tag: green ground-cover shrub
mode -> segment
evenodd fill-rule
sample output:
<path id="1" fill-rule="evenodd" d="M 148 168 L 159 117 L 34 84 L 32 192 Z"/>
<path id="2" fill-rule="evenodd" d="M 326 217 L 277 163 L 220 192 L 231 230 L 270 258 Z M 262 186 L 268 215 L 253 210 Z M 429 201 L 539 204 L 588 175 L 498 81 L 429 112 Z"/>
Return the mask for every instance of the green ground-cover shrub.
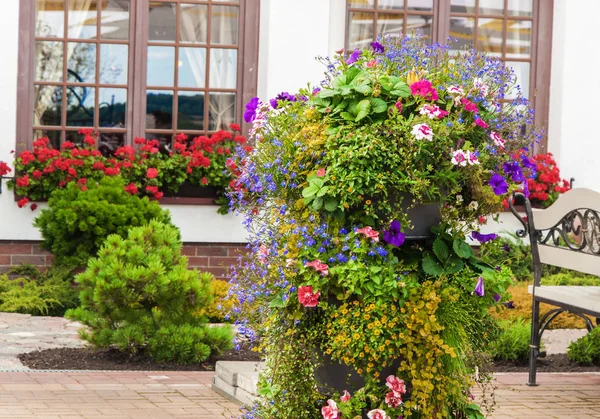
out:
<path id="1" fill-rule="evenodd" d="M 600 327 L 596 327 L 591 332 L 575 341 L 570 343 L 567 353 L 568 359 L 574 362 L 585 364 L 600 364 Z"/>
<path id="2" fill-rule="evenodd" d="M 118 177 L 106 177 L 98 183 L 91 182 L 86 185 L 71 183 L 64 188 L 55 190 L 48 201 L 48 209 L 43 210 L 33 223 L 40 231 L 43 238 L 42 247 L 55 255 L 57 264 L 84 265 L 90 257 L 94 256 L 105 240 L 110 234 L 117 234 L 122 237 L 126 237 L 129 228 L 147 224 L 153 218 L 165 223 L 170 223 L 170 216 L 167 210 L 162 210 L 157 202 L 149 201 L 147 197 L 141 198 L 125 191 L 123 180 Z"/>
<path id="3" fill-rule="evenodd" d="M 215 278 L 209 273 L 201 273 L 187 268 L 187 258 L 180 255 L 182 246 L 177 228 L 153 220 L 148 225 L 130 229 L 127 238 L 116 235 L 110 235 L 98 253 L 98 257 L 89 260 L 86 271 L 76 277 L 76 281 L 81 287 L 81 307 L 67 312 L 67 317 L 78 320 L 89 328 L 80 332 L 83 338 L 98 347 L 116 347 L 131 354 L 144 349 L 157 360 L 184 363 L 204 361 L 209 355 L 232 347 L 233 334 L 231 326 L 209 327 L 201 310 L 209 305 L 213 297 L 211 282 Z"/>
<path id="4" fill-rule="evenodd" d="M 491 346 L 490 355 L 496 360 L 503 360 L 523 362 L 527 360 L 529 356 L 529 348 L 531 328 L 530 323 L 522 319 L 518 319 L 514 321 L 504 320 L 499 322 L 499 331 L 496 338 Z"/>
<path id="5" fill-rule="evenodd" d="M 62 316 L 66 310 L 78 306 L 78 293 L 72 282 L 74 276 L 72 270 L 67 267 L 53 267 L 42 273 L 34 268 L 16 269 L 10 274 L 26 274 L 27 276 L 11 279 L 6 275 L 0 275 L 0 312 L 11 312 L 36 315 L 55 316 Z"/>

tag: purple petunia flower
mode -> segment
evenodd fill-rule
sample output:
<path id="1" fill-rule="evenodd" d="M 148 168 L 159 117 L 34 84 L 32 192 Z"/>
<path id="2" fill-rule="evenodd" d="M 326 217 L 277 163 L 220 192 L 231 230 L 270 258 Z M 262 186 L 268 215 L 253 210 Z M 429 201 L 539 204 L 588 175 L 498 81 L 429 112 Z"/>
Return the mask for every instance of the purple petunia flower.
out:
<path id="1" fill-rule="evenodd" d="M 345 63 L 349 65 L 352 64 L 356 62 L 362 53 L 357 47 L 352 54 L 349 57 Z"/>
<path id="2" fill-rule="evenodd" d="M 244 120 L 248 123 L 250 123 L 255 119 L 256 115 L 256 110 L 259 105 L 259 99 L 260 98 L 256 97 L 250 100 L 246 105 L 246 110 L 244 114 Z"/>
<path id="3" fill-rule="evenodd" d="M 476 296 L 482 297 L 485 295 L 484 284 L 484 279 L 483 277 L 479 277 L 477 283 L 473 292 L 473 294 L 478 295 Z"/>
<path id="4" fill-rule="evenodd" d="M 508 309 L 513 309 L 515 308 L 514 303 L 515 302 L 511 300 L 511 301 L 504 302 L 503 305 Z"/>
<path id="5" fill-rule="evenodd" d="M 498 293 L 496 293 L 493 298 L 496 303 L 500 301 L 501 297 Z"/>
<path id="6" fill-rule="evenodd" d="M 526 179 L 525 178 L 521 169 L 518 163 L 519 162 L 506 162 L 503 164 L 503 168 L 506 175 L 511 177 L 514 182 L 518 182 L 518 183 L 522 182 Z"/>
<path id="7" fill-rule="evenodd" d="M 278 108 L 278 101 L 287 101 L 294 102 L 296 101 L 296 97 L 287 92 L 282 92 L 279 94 L 274 98 L 270 100 L 270 103 L 273 108 L 276 109 Z"/>
<path id="8" fill-rule="evenodd" d="M 384 231 L 383 238 L 386 242 L 394 246 L 399 247 L 404 243 L 405 239 L 405 234 L 401 230 L 401 223 L 397 220 L 393 220 L 390 225 L 389 229 Z"/>
<path id="9" fill-rule="evenodd" d="M 475 240 L 479 241 L 481 243 L 485 243 L 492 240 L 497 239 L 498 235 L 494 233 L 487 234 L 483 234 L 479 232 L 475 231 L 473 231 L 471 235 L 472 239 Z"/>
<path id="10" fill-rule="evenodd" d="M 523 168 L 527 168 L 531 170 L 535 173 L 537 166 L 535 162 L 530 160 L 526 155 L 522 155 L 521 157 L 522 165 Z"/>
<path id="11" fill-rule="evenodd" d="M 502 176 L 496 173 L 493 173 L 490 179 L 489 184 L 492 188 L 495 194 L 498 195 L 503 195 L 507 193 L 508 189 L 508 185 L 505 180 Z"/>
<path id="12" fill-rule="evenodd" d="M 385 49 L 381 43 L 380 45 L 380 43 L 376 41 L 370 44 L 373 49 L 375 53 L 382 53 L 386 50 Z"/>

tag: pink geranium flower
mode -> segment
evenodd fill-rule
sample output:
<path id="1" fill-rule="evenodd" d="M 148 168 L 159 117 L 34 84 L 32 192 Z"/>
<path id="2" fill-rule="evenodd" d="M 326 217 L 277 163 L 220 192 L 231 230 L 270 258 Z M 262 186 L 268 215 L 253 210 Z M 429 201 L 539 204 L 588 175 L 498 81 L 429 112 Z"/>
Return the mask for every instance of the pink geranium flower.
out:
<path id="1" fill-rule="evenodd" d="M 386 412 L 380 409 L 374 409 L 367 413 L 367 417 L 370 419 L 390 419 Z"/>
<path id="2" fill-rule="evenodd" d="M 356 230 L 357 235 L 358 234 L 362 234 L 376 242 L 380 241 L 379 240 L 379 232 L 376 231 L 371 228 L 373 227 L 368 226 L 361 229 Z"/>
<path id="3" fill-rule="evenodd" d="M 392 390 L 396 395 L 400 396 L 406 393 L 406 387 L 404 381 L 393 375 L 391 375 L 386 378 L 386 386 Z"/>
<path id="4" fill-rule="evenodd" d="M 322 274 L 323 275 L 328 275 L 328 265 L 324 263 L 323 263 L 318 259 L 312 262 L 308 263 L 305 263 L 305 267 L 311 267 Z"/>
<path id="5" fill-rule="evenodd" d="M 350 400 L 351 396 L 349 392 L 346 390 L 344 390 L 343 394 L 340 399 L 341 399 L 342 402 L 346 402 Z"/>
<path id="6" fill-rule="evenodd" d="M 339 417 L 339 412 L 337 406 L 337 405 L 333 400 L 329 399 L 327 402 L 327 406 L 323 406 L 321 412 L 324 419 L 338 419 Z"/>
<path id="7" fill-rule="evenodd" d="M 303 286 L 298 288 L 298 299 L 301 305 L 305 307 L 316 307 L 319 303 L 320 292 L 314 293 L 313 292 L 312 286 Z"/>

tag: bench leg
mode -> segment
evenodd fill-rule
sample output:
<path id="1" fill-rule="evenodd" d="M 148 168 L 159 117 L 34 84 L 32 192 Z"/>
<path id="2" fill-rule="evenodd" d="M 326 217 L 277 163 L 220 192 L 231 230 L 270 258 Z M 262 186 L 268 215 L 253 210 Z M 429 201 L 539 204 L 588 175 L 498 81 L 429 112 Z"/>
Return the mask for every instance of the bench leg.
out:
<path id="1" fill-rule="evenodd" d="M 533 301 L 532 308 L 532 314 L 531 333 L 530 346 L 529 379 L 527 385 L 530 386 L 537 386 L 536 380 L 537 364 L 537 357 L 539 353 L 540 338 L 539 331 L 539 309 L 540 303 L 537 301 Z"/>

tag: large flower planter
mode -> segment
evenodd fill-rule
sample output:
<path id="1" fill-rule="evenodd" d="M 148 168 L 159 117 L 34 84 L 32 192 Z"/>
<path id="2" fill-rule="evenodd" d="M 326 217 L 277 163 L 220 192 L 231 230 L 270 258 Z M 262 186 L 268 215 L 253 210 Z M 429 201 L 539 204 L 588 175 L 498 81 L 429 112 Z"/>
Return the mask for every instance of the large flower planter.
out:
<path id="1" fill-rule="evenodd" d="M 172 192 L 166 191 L 164 194 L 165 197 L 182 197 L 205 198 L 216 198 L 218 195 L 218 188 L 211 186 L 204 186 L 192 184 L 188 182 L 184 182 L 180 187 L 177 192 Z"/>
<path id="2" fill-rule="evenodd" d="M 410 207 L 413 197 L 408 194 L 399 195 L 403 201 L 404 212 L 407 214 L 413 228 L 406 229 L 405 233 L 408 240 L 415 240 L 428 238 L 432 236 L 431 228 L 440 224 L 441 216 L 440 209 L 442 204 L 438 203 L 420 203 Z"/>

